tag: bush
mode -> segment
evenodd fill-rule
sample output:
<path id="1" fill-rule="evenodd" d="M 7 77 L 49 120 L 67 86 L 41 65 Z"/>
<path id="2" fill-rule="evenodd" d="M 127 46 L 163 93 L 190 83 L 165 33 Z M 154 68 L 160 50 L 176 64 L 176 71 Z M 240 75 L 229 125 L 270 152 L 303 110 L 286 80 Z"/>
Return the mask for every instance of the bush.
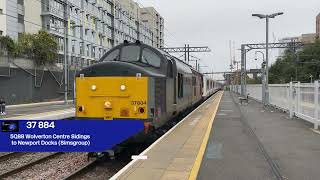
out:
<path id="1" fill-rule="evenodd" d="M 8 52 L 9 56 L 16 57 L 18 54 L 18 49 L 17 45 L 11 37 L 7 36 L 0 36 L 0 40 L 1 46 L 5 48 Z"/>

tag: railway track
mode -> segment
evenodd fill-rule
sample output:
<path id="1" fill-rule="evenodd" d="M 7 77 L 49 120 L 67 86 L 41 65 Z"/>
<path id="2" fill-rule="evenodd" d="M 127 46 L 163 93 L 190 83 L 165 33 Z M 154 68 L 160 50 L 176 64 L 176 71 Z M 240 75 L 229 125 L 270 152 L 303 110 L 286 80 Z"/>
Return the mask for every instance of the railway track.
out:
<path id="1" fill-rule="evenodd" d="M 63 179 L 65 180 L 69 180 L 74 179 L 86 173 L 92 169 L 98 164 L 98 160 L 97 159 L 95 160 L 89 161 L 89 162 L 75 171 L 70 174 Z"/>
<path id="2" fill-rule="evenodd" d="M 4 153 L 0 155 L 0 161 L 2 161 L 10 158 L 16 156 L 21 156 L 26 153 L 9 152 L 11 153 Z"/>
<path id="3" fill-rule="evenodd" d="M 28 178 L 40 176 L 42 177 L 51 178 L 54 173 L 56 178 L 68 180 L 73 179 L 95 179 L 100 176 L 103 180 L 111 177 L 131 161 L 131 156 L 141 152 L 149 146 L 153 142 L 149 142 L 145 144 L 138 147 L 144 147 L 137 150 L 133 148 L 138 145 L 127 147 L 127 150 L 119 154 L 119 156 L 114 160 L 104 162 L 99 159 L 92 160 L 88 162 L 80 163 L 76 166 L 73 162 L 67 162 L 66 158 L 67 156 L 71 157 L 71 155 L 67 153 L 52 153 L 45 155 L 42 153 L 6 153 L 0 154 L 0 163 L 8 164 L 13 165 L 17 165 L 13 169 L 7 165 L 9 168 L 0 170 L 0 179 L 9 178 Z M 178 123 L 187 113 L 174 121 L 170 122 L 163 130 L 163 132 L 158 136 L 161 137 L 166 132 Z M 74 164 L 74 168 L 66 168 Z M 84 159 L 84 157 L 80 157 L 80 154 L 79 159 Z M 60 166 L 56 166 L 58 162 Z M 56 170 L 55 166 L 59 167 Z M 51 173 L 48 173 L 50 168 Z M 42 170 L 39 166 L 44 168 Z M 73 157 L 68 159 L 74 159 Z"/>
<path id="4" fill-rule="evenodd" d="M 88 162 L 87 164 L 82 167 L 79 168 L 64 178 L 64 180 L 83 179 L 106 179 L 110 178 L 129 163 L 131 160 L 131 155 L 134 155 L 139 154 L 149 147 L 153 142 L 152 143 L 148 142 L 151 144 L 146 143 L 145 146 L 137 151 L 132 147 L 128 147 L 127 151 L 125 152 L 120 153 L 115 160 L 105 162 L 101 162 L 98 160 Z M 164 126 L 163 132 L 157 139 L 159 138 L 172 128 L 193 110 L 190 110 L 190 111 L 179 118 L 165 125 Z M 139 145 L 139 147 L 143 146 L 144 145 Z M 200 106 L 203 102 L 199 104 Z"/>
<path id="5" fill-rule="evenodd" d="M 57 156 L 61 154 L 64 154 L 62 153 L 54 153 L 38 158 L 27 163 L 17 167 L 11 170 L 5 172 L 1 174 L 0 175 L 0 179 L 2 179 L 18 173 L 35 165 L 38 164 L 42 163 Z"/>

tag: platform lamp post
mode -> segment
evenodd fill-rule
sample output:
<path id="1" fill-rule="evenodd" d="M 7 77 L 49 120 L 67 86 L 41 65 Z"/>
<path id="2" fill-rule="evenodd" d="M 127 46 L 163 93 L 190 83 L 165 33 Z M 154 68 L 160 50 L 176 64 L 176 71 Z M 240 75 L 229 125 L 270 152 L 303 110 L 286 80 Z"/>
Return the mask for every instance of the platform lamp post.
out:
<path id="1" fill-rule="evenodd" d="M 268 67 L 269 55 L 268 51 L 269 49 L 269 19 L 271 18 L 275 18 L 277 16 L 285 14 L 282 12 L 277 12 L 279 13 L 269 14 L 271 15 L 259 14 L 252 14 L 252 16 L 257 17 L 261 19 L 266 19 L 266 50 L 265 67 L 265 81 L 262 88 L 264 89 L 265 95 L 265 102 L 262 103 L 265 104 L 269 104 L 269 76 L 268 78 L 269 71 Z"/>
<path id="2" fill-rule="evenodd" d="M 266 81 L 265 67 L 266 63 L 265 60 L 265 56 L 263 52 L 261 51 L 255 51 L 255 59 L 257 62 L 257 55 L 258 53 L 262 54 L 262 59 L 263 57 L 261 67 L 261 75 L 262 73 L 261 80 L 262 84 L 264 85 Z M 265 96 L 266 92 L 265 94 L 265 88 L 262 88 L 262 102 L 266 102 Z"/>

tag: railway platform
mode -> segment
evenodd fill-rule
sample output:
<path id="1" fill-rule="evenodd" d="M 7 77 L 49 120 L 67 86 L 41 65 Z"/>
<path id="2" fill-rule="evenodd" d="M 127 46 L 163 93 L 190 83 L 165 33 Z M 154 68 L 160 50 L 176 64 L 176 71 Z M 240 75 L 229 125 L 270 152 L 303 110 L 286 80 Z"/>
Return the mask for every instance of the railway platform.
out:
<path id="1" fill-rule="evenodd" d="M 8 113 L 4 116 L 0 116 L 0 119 L 4 119 L 17 120 L 21 119 L 26 120 L 55 120 L 74 117 L 74 110 L 73 106 L 72 101 L 68 101 L 68 104 L 64 104 L 64 102 L 62 101 L 54 101 L 52 102 L 33 103 L 29 104 L 11 105 L 10 105 L 6 107 L 6 112 Z"/>
<path id="2" fill-rule="evenodd" d="M 218 92 L 195 110 L 167 133 L 159 139 L 110 179 L 196 179 L 205 180 L 217 179 L 221 180 L 238 179 L 288 179 L 292 180 L 311 179 L 319 179 L 320 173 L 318 165 L 320 160 L 320 136 L 319 132 L 312 130 L 313 125 L 298 119 L 290 119 L 289 115 L 271 107 L 264 108 L 262 104 L 250 99 L 248 105 L 240 105 L 238 96 L 230 92 Z"/>

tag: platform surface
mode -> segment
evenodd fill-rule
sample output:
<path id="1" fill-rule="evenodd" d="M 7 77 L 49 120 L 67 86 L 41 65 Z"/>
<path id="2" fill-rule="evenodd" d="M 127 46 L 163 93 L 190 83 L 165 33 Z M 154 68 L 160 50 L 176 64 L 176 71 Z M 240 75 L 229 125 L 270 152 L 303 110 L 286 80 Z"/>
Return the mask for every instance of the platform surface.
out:
<path id="1" fill-rule="evenodd" d="M 249 100 L 249 105 L 240 105 L 237 95 L 229 92 L 225 92 L 220 104 L 214 123 L 206 150 L 197 179 L 202 180 L 216 179 L 223 180 L 235 179 L 239 180 L 256 179 L 280 179 L 275 175 L 279 172 L 280 177 L 285 180 L 309 180 L 320 179 L 319 163 L 320 161 L 320 135 L 312 130 L 313 125 L 300 119 L 290 119 L 286 113 L 271 107 L 263 108 L 262 104 L 253 100 Z M 266 159 L 267 155 L 273 161 L 269 164 Z M 262 145 L 263 151 L 259 145 L 259 141 Z M 271 167 L 275 165 L 276 172 Z"/>
<path id="2" fill-rule="evenodd" d="M 197 161 L 197 157 L 205 135 L 208 129 L 209 124 L 211 123 L 216 112 L 223 92 L 219 92 L 210 98 L 181 122 L 172 130 L 155 143 L 142 154 L 148 157 L 146 160 L 141 160 L 133 161 L 111 179 L 147 180 L 168 179 L 180 179 L 178 180 L 188 179 L 196 161 Z"/>
<path id="3" fill-rule="evenodd" d="M 47 116 L 50 119 L 58 119 L 61 117 L 65 117 L 70 116 L 70 112 L 74 112 L 73 107 L 75 106 L 72 104 L 65 104 L 61 103 L 49 104 L 45 104 L 37 103 L 33 105 L 31 104 L 28 106 L 16 106 L 8 108 L 7 109 L 7 115 L 3 116 L 0 116 L 0 119 L 31 119 L 33 118 L 38 119 L 44 117 L 42 118 L 48 119 Z M 54 115 L 57 114 L 56 118 L 51 118 L 56 116 Z"/>

